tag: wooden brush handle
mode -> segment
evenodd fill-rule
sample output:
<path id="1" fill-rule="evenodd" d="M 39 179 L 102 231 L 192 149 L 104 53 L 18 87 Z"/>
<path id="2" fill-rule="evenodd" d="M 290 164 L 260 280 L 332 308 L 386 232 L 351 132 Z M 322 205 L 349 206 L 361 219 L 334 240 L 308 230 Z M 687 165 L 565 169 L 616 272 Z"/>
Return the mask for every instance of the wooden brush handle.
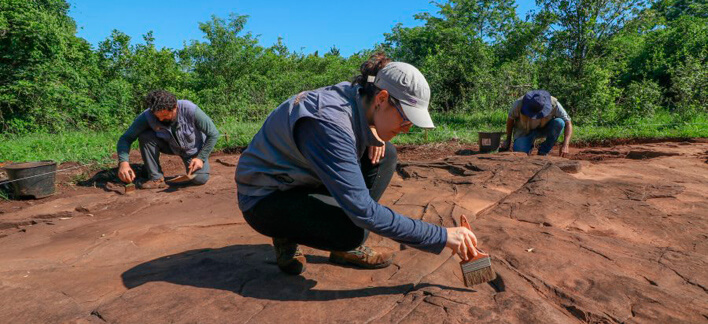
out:
<path id="1" fill-rule="evenodd" d="M 470 249 L 468 252 L 468 256 L 469 256 L 471 260 L 467 262 L 471 262 L 485 257 L 489 257 L 489 255 L 485 253 L 481 250 L 479 248 L 475 247 L 477 249 L 478 253 L 476 257 L 474 257 L 472 252 Z M 461 215 L 460 218 L 460 226 L 465 227 L 471 231 L 472 231 L 471 227 L 465 215 Z"/>

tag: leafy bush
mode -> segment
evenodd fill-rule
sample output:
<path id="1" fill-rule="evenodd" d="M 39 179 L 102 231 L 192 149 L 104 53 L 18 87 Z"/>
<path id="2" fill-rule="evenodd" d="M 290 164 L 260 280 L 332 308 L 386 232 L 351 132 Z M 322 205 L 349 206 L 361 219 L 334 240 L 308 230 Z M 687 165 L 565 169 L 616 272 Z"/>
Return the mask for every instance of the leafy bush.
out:
<path id="1" fill-rule="evenodd" d="M 670 90 L 675 94 L 675 106 L 679 111 L 684 113 L 699 112 L 708 112 L 708 53 L 704 52 L 700 58 L 689 56 L 686 60 L 670 70 L 671 78 L 673 82 Z"/>
<path id="2" fill-rule="evenodd" d="M 638 0 L 621 0 L 590 3 L 578 0 L 538 0 L 540 9 L 523 22 L 516 16 L 514 0 L 451 0 L 438 3 L 438 14 L 421 13 L 415 16 L 425 24 L 415 27 L 395 26 L 376 49 L 384 49 L 392 58 L 416 65 L 427 78 L 432 90 L 431 110 L 446 115 L 461 113 L 503 115 L 513 101 L 531 89 L 543 88 L 559 99 L 578 125 L 611 125 L 670 111 L 684 114 L 705 113 L 708 106 L 708 62 L 708 8 L 701 0 L 656 0 L 648 7 Z M 69 5 L 66 0 L 0 0 L 0 134 L 22 134 L 125 129 L 144 108 L 143 96 L 152 89 L 165 89 L 196 103 L 218 122 L 258 124 L 273 109 L 289 97 L 302 91 L 350 80 L 374 49 L 366 49 L 344 58 L 334 46 L 328 53 L 307 54 L 289 50 L 281 40 L 268 47 L 260 45 L 258 37 L 243 29 L 249 17 L 233 14 L 226 18 L 214 17 L 198 26 L 204 35 L 203 41 L 192 40 L 180 49 L 156 49 L 152 32 L 146 32 L 141 43 L 133 43 L 128 34 L 115 30 L 94 49 L 84 39 L 76 37 L 76 25 L 68 14 Z"/>
<path id="3" fill-rule="evenodd" d="M 621 112 L 620 114 L 622 119 L 626 119 L 635 116 L 651 117 L 661 108 L 662 100 L 662 94 L 660 86 L 655 82 L 651 80 L 644 80 L 630 83 L 628 87 L 624 89 L 624 93 L 620 102 Z"/>

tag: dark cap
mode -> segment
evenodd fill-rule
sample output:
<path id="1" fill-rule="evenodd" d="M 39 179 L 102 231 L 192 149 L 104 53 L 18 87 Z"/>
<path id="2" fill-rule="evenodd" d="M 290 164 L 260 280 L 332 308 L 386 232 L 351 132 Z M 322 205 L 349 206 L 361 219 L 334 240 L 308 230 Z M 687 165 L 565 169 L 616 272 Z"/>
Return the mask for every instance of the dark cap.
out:
<path id="1" fill-rule="evenodd" d="M 522 103 L 521 112 L 525 115 L 533 119 L 540 119 L 546 117 L 550 114 L 552 110 L 551 97 L 548 91 L 544 90 L 533 90 L 526 93 L 522 99 Z"/>

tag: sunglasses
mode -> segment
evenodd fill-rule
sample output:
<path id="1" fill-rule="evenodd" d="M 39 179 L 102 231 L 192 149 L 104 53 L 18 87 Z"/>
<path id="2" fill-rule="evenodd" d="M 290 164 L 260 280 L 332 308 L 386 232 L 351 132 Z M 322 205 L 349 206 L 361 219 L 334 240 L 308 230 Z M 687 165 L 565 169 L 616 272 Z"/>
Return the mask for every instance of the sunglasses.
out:
<path id="1" fill-rule="evenodd" d="M 389 103 L 396 108 L 397 111 L 403 120 L 403 121 L 400 125 L 400 127 L 408 127 L 414 124 L 405 116 L 405 115 L 399 101 L 391 96 L 389 96 L 388 99 Z"/>

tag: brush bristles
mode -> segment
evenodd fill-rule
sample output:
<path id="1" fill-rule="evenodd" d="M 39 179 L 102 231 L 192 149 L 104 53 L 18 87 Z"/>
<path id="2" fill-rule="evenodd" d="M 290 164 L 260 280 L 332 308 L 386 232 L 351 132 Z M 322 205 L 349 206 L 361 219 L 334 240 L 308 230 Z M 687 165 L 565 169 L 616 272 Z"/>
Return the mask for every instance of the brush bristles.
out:
<path id="1" fill-rule="evenodd" d="M 469 287 L 494 280 L 496 278 L 496 274 L 492 268 L 491 262 L 491 258 L 484 258 L 479 260 L 465 264 L 461 264 L 464 280 L 465 286 Z"/>

